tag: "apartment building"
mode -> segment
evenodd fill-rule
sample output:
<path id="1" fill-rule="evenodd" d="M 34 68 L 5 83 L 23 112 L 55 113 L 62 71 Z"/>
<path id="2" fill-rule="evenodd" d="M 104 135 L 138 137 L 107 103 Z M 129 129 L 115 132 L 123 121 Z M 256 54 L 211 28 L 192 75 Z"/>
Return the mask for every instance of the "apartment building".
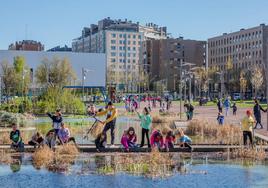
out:
<path id="1" fill-rule="evenodd" d="M 109 17 L 99 21 L 98 24 L 93 24 L 88 28 L 84 28 L 82 32 L 82 36 L 78 38 L 73 40 L 72 45 L 72 51 L 77 52 L 106 53 L 107 66 L 106 81 L 107 86 L 115 87 L 117 90 L 124 91 L 137 91 L 138 87 L 140 67 L 140 63 L 143 62 L 143 57 L 142 53 L 144 50 L 143 45 L 143 41 L 148 40 L 152 38 L 162 37 L 166 36 L 166 28 L 159 27 L 153 24 L 149 24 L 145 26 L 141 26 L 139 22 L 135 23 L 126 19 L 124 20 L 112 20 Z"/>
<path id="2" fill-rule="evenodd" d="M 24 40 L 20 41 L 16 41 L 13 45 L 13 43 L 9 45 L 8 50 L 14 50 L 31 51 L 44 51 L 44 45 L 40 42 L 32 40 Z"/>
<path id="3" fill-rule="evenodd" d="M 172 38 L 157 40 L 153 40 L 147 41 L 148 50 L 148 62 L 150 65 L 150 77 L 151 83 L 156 82 L 161 82 L 165 85 L 165 89 L 169 91 L 178 91 L 179 79 L 179 75 L 180 61 L 191 63 L 191 67 L 195 66 L 202 67 L 206 65 L 206 41 L 186 40 L 181 37 L 176 39 Z"/>
<path id="4" fill-rule="evenodd" d="M 233 81 L 239 82 L 239 77 L 230 75 L 228 75 L 227 66 L 227 62 L 232 63 L 232 71 L 234 70 L 238 72 L 241 70 L 248 70 L 257 65 L 263 68 L 267 65 L 267 58 L 268 30 L 268 26 L 264 24 L 260 24 L 259 26 L 247 29 L 243 29 L 243 28 L 238 31 L 230 33 L 223 33 L 222 35 L 211 38 L 208 39 L 208 66 L 213 68 L 220 72 L 224 73 L 224 84 L 226 88 L 231 84 L 226 82 L 231 79 L 237 79 Z M 230 92 L 240 92 L 238 88 L 234 89 L 230 88 Z"/>

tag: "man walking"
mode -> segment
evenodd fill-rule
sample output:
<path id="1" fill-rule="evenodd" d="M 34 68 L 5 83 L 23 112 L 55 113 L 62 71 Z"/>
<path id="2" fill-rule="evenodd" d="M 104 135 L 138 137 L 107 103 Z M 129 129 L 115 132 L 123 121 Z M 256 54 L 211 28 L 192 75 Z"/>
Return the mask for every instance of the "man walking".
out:
<path id="1" fill-rule="evenodd" d="M 253 110 L 256 122 L 256 124 L 254 128 L 255 129 L 257 129 L 258 125 L 262 126 L 261 127 L 262 130 L 263 128 L 263 126 L 261 122 L 261 111 L 266 112 L 267 112 L 267 109 L 265 110 L 262 108 L 258 101 L 259 100 L 255 100 L 255 104 Z"/>

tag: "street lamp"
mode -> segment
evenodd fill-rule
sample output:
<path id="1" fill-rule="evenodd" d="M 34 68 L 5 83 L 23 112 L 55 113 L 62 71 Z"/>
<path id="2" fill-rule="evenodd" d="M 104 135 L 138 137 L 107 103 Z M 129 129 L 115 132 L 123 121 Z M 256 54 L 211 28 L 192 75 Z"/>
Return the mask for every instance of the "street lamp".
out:
<path id="1" fill-rule="evenodd" d="M 224 72 L 222 71 L 220 72 L 216 72 L 216 74 L 220 75 L 221 88 L 220 97 L 221 99 L 224 92 Z"/>
<path id="2" fill-rule="evenodd" d="M 84 100 L 84 83 L 86 78 L 86 74 L 89 72 L 93 72 L 93 70 L 85 69 L 87 68 L 82 67 L 82 92 L 83 102 Z"/>

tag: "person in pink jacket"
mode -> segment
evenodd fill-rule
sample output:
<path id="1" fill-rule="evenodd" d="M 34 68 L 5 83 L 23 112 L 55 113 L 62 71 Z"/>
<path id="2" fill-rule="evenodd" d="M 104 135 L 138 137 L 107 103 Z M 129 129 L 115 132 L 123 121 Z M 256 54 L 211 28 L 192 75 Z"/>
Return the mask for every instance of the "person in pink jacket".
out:
<path id="1" fill-rule="evenodd" d="M 136 148 L 137 146 L 136 141 L 137 143 L 137 137 L 135 131 L 133 127 L 129 127 L 129 129 L 125 131 L 124 132 L 124 133 L 121 139 L 121 143 L 126 150 L 129 151 L 130 148 Z"/>
<path id="2" fill-rule="evenodd" d="M 160 149 L 164 148 L 164 142 L 163 137 L 160 131 L 161 130 L 154 130 L 151 135 L 150 140 L 151 147 L 153 148 L 158 147 L 156 148 Z"/>
<path id="3" fill-rule="evenodd" d="M 174 135 L 173 131 L 169 130 L 171 131 L 168 131 L 166 136 L 165 139 L 165 147 L 168 152 L 170 148 L 174 148 L 175 139 L 175 135 Z"/>

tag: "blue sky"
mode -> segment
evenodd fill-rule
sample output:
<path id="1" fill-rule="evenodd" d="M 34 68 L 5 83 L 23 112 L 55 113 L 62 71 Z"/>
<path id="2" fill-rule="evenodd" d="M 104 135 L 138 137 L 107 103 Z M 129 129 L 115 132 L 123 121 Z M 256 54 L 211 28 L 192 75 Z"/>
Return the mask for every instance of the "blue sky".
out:
<path id="1" fill-rule="evenodd" d="M 122 19 L 126 18 L 136 22 L 138 21 L 143 24 L 148 22 L 152 22 L 158 25 L 168 27 L 168 31 L 174 37 L 182 36 L 185 38 L 205 40 L 210 37 L 216 36 L 226 32 L 236 31 L 242 28 L 254 27 L 262 23 L 268 24 L 268 0 L 0 0 L 0 49 L 7 49 L 9 44 L 17 40 L 22 40 L 26 38 L 40 41 L 44 44 L 46 49 L 59 45 L 71 45 L 72 39 L 78 37 L 81 33 L 82 28 L 96 22 L 101 19 L 106 17 L 110 17 L 114 19 Z M 25 30 L 27 24 L 27 32 Z"/>

